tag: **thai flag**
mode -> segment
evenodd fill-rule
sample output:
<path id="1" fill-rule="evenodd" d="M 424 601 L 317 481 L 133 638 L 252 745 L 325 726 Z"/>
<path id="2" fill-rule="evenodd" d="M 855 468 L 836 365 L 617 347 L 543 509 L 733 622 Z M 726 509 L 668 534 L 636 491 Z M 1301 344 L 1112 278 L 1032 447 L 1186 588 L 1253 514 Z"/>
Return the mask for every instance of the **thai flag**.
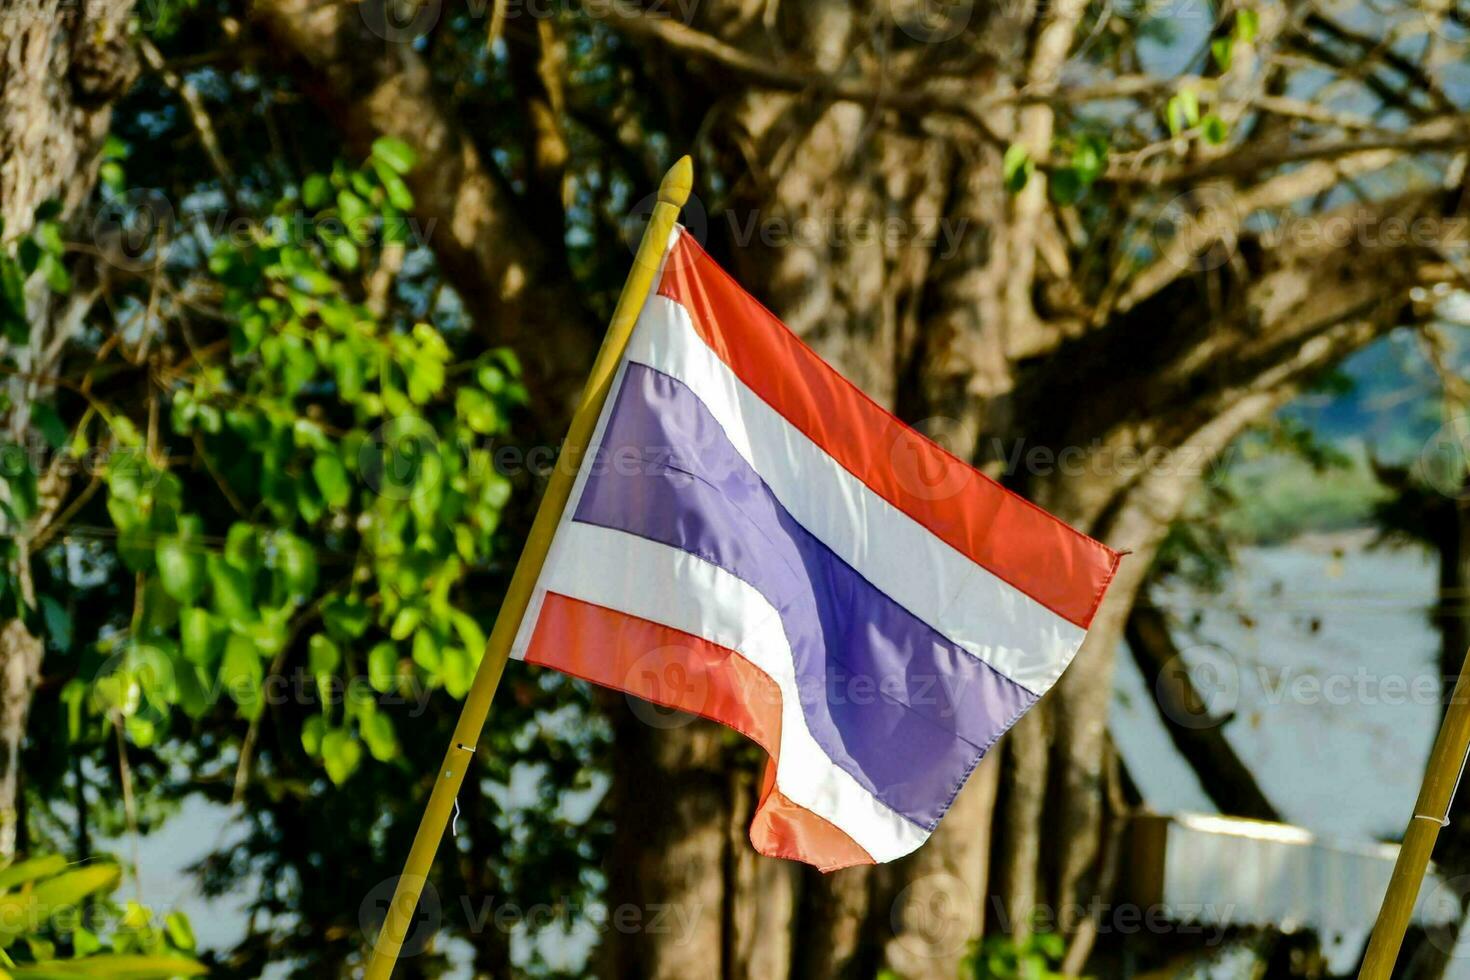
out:
<path id="1" fill-rule="evenodd" d="M 646 300 L 545 563 L 511 655 L 726 724 L 760 744 L 770 757 L 749 837 L 759 853 L 808 862 L 824 870 L 892 860 L 916 849 L 930 834 L 984 753 L 1057 679 L 1077 651 L 1120 556 L 990 480 L 891 416 L 827 365 L 715 264 L 688 234 L 676 228 L 653 294 Z"/>

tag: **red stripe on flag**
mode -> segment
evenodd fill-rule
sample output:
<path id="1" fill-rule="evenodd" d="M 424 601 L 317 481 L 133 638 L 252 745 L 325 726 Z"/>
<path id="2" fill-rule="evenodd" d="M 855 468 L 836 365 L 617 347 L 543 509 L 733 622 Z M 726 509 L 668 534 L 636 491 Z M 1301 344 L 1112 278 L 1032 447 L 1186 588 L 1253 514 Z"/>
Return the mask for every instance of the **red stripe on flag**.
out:
<path id="1" fill-rule="evenodd" d="M 751 738 L 772 757 L 766 768 L 761 797 L 750 830 L 751 843 L 763 855 L 804 861 L 825 871 L 874 862 L 871 856 L 834 824 L 787 799 L 774 785 L 780 742 L 782 697 L 776 682 L 737 652 L 692 635 L 618 611 L 554 593 L 547 592 L 524 659 L 662 705 L 712 719 Z"/>
<path id="2" fill-rule="evenodd" d="M 700 337 L 746 386 L 873 491 L 973 561 L 1079 627 L 1087 628 L 1116 567 L 1120 555 L 998 484 L 897 419 L 828 365 L 710 258 L 687 233 L 680 233 L 666 262 L 659 293 L 686 307 Z"/>

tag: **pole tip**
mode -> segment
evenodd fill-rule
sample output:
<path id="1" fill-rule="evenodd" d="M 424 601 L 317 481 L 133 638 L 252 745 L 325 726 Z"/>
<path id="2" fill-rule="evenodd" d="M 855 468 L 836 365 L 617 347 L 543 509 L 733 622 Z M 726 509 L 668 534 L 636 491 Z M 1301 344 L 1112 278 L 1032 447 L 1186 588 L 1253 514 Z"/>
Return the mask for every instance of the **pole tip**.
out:
<path id="1" fill-rule="evenodd" d="M 684 155 L 666 172 L 660 184 L 658 192 L 658 200 L 662 203 L 670 204 L 677 208 L 682 208 L 691 194 L 693 179 L 693 168 L 691 156 Z"/>

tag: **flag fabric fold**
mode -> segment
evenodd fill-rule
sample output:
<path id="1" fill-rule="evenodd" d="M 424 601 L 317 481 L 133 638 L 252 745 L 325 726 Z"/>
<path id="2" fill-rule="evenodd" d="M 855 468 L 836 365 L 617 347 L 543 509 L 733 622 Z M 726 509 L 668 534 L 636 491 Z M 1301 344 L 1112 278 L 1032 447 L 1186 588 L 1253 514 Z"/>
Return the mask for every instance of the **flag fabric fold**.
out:
<path id="1" fill-rule="evenodd" d="M 1057 679 L 1074 656 L 1117 566 L 1119 555 L 1006 490 L 891 416 L 825 363 L 730 278 L 682 229 L 675 229 L 653 294 L 644 305 L 536 586 L 511 656 L 720 722 L 750 737 L 770 755 L 750 836 L 758 852 L 832 869 L 899 858 L 926 840 L 983 754 Z"/>

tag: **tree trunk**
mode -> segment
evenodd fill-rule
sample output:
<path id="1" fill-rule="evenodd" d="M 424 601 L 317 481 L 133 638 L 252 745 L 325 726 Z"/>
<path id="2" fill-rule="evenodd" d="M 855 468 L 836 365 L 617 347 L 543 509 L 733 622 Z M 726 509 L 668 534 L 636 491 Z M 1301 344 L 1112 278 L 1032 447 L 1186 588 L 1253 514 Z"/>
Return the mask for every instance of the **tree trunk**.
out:
<path id="1" fill-rule="evenodd" d="M 19 0 L 0 6 L 0 221 L 0 244 L 13 256 L 16 241 L 30 231 L 36 209 L 45 202 L 56 201 L 64 218 L 73 214 L 92 191 L 99 152 L 110 120 L 110 107 L 130 83 L 137 65 L 125 33 L 131 0 L 101 0 L 80 4 L 57 0 Z M 15 546 L 7 570 L 11 617 L 0 621 L 0 863 L 12 860 L 16 853 L 20 783 L 19 760 L 30 704 L 40 671 L 44 645 L 24 619 L 14 615 L 16 598 L 25 610 L 35 610 L 36 598 L 31 570 L 31 543 L 47 526 L 62 492 L 60 470 L 42 465 L 29 450 L 42 444 L 30 431 L 31 406 L 48 391 L 39 378 L 48 375 L 71 332 L 79 328 L 81 299 L 60 302 L 35 278 L 27 286 L 28 342 L 0 341 L 0 355 L 13 359 L 19 371 L 7 381 L 11 406 L 3 423 L 7 441 L 27 448 L 27 464 L 38 467 L 39 503 L 36 515 L 20 526 L 3 529 Z"/>
<path id="2" fill-rule="evenodd" d="M 731 840 L 732 808 L 728 737 L 719 725 L 641 704 L 613 708 L 617 735 L 612 796 L 620 816 L 614 831 L 613 851 L 624 857 L 609 863 L 609 929 L 603 947 L 603 976 L 669 980 L 705 976 L 726 976 L 735 955 L 732 899 L 735 889 Z"/>

